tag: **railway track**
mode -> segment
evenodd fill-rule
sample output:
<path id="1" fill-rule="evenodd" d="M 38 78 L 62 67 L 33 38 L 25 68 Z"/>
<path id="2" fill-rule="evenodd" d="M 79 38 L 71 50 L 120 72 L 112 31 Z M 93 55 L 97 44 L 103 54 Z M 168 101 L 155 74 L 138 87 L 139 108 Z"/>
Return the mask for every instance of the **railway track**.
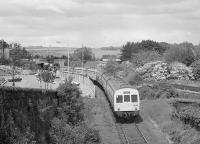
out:
<path id="1" fill-rule="evenodd" d="M 105 93 L 104 92 L 104 97 L 99 97 L 101 100 L 101 104 L 105 106 L 103 108 L 105 112 L 108 111 L 109 111 L 109 112 L 114 123 L 115 124 L 111 126 L 117 127 L 116 128 L 120 141 L 121 144 L 149 144 L 148 142 L 141 131 L 140 130 L 138 126 L 138 124 L 134 123 L 130 123 L 124 124 L 116 122 L 115 116 L 114 115 L 110 107 L 107 99 L 105 95 Z M 107 103 L 106 104 L 104 103 L 103 102 L 103 101 Z"/>
<path id="2" fill-rule="evenodd" d="M 121 141 L 122 144 L 149 144 L 147 140 L 143 134 L 140 130 L 138 126 L 138 124 L 134 123 L 130 123 L 132 124 L 116 124 L 117 126 L 117 130 L 118 130 Z"/>

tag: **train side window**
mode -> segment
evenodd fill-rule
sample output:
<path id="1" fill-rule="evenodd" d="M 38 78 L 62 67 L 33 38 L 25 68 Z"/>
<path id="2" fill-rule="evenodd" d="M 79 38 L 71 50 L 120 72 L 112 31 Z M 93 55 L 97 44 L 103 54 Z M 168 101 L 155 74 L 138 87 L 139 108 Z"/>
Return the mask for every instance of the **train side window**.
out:
<path id="1" fill-rule="evenodd" d="M 137 95 L 131 95 L 132 102 L 137 102 Z"/>
<path id="2" fill-rule="evenodd" d="M 123 102 L 123 98 L 122 95 L 117 95 L 116 102 L 117 103 L 122 103 Z"/>
<path id="3" fill-rule="evenodd" d="M 124 102 L 130 102 L 130 95 L 124 95 Z"/>

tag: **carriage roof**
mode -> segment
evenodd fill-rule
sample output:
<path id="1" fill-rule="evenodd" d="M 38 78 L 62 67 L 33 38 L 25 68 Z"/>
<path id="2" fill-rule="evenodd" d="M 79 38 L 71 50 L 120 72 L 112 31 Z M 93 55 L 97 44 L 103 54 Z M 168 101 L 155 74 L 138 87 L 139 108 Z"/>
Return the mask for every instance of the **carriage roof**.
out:
<path id="1" fill-rule="evenodd" d="M 104 77 L 107 82 L 114 91 L 125 88 L 131 88 L 136 89 L 136 88 L 132 86 L 120 78 L 116 77 L 113 76 L 105 72 L 97 72 Z"/>

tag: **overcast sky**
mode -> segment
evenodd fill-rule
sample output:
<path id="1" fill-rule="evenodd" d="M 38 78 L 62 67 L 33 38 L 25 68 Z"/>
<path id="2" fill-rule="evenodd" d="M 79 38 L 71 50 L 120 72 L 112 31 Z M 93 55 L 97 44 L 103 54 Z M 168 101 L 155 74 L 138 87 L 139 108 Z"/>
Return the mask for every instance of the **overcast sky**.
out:
<path id="1" fill-rule="evenodd" d="M 75 46 L 79 47 L 82 45 L 93 47 L 109 46 L 111 45 L 116 46 L 120 46 L 124 44 L 128 41 L 140 41 L 145 39 L 149 39 L 157 41 L 163 41 L 173 43 L 177 43 L 185 41 L 189 41 L 195 44 L 199 44 L 200 40 L 200 0 L 0 0 L 0 38 L 10 42 L 14 41 L 22 44 L 23 45 L 62 45 Z M 56 41 L 61 41 L 67 44 L 56 44 Z"/>

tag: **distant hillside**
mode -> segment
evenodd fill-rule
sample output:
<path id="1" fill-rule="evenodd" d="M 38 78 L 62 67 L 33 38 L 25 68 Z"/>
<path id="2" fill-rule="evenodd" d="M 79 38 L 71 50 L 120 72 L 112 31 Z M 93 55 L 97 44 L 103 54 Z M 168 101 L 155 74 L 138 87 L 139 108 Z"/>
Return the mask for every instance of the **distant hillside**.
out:
<path id="1" fill-rule="evenodd" d="M 122 48 L 120 47 L 115 47 L 112 46 L 108 47 L 102 47 L 99 49 L 104 50 L 120 50 Z"/>
<path id="2" fill-rule="evenodd" d="M 25 48 L 32 53 L 34 55 L 41 55 L 45 56 L 50 55 L 59 56 L 59 57 L 63 55 L 67 55 L 68 48 L 70 54 L 74 52 L 74 51 L 79 48 L 77 48 L 67 47 L 69 48 L 65 47 L 52 47 L 36 46 L 29 46 Z M 120 47 L 104 47 L 100 48 L 91 48 L 96 58 L 102 58 L 103 55 L 119 55 L 120 53 Z"/>

